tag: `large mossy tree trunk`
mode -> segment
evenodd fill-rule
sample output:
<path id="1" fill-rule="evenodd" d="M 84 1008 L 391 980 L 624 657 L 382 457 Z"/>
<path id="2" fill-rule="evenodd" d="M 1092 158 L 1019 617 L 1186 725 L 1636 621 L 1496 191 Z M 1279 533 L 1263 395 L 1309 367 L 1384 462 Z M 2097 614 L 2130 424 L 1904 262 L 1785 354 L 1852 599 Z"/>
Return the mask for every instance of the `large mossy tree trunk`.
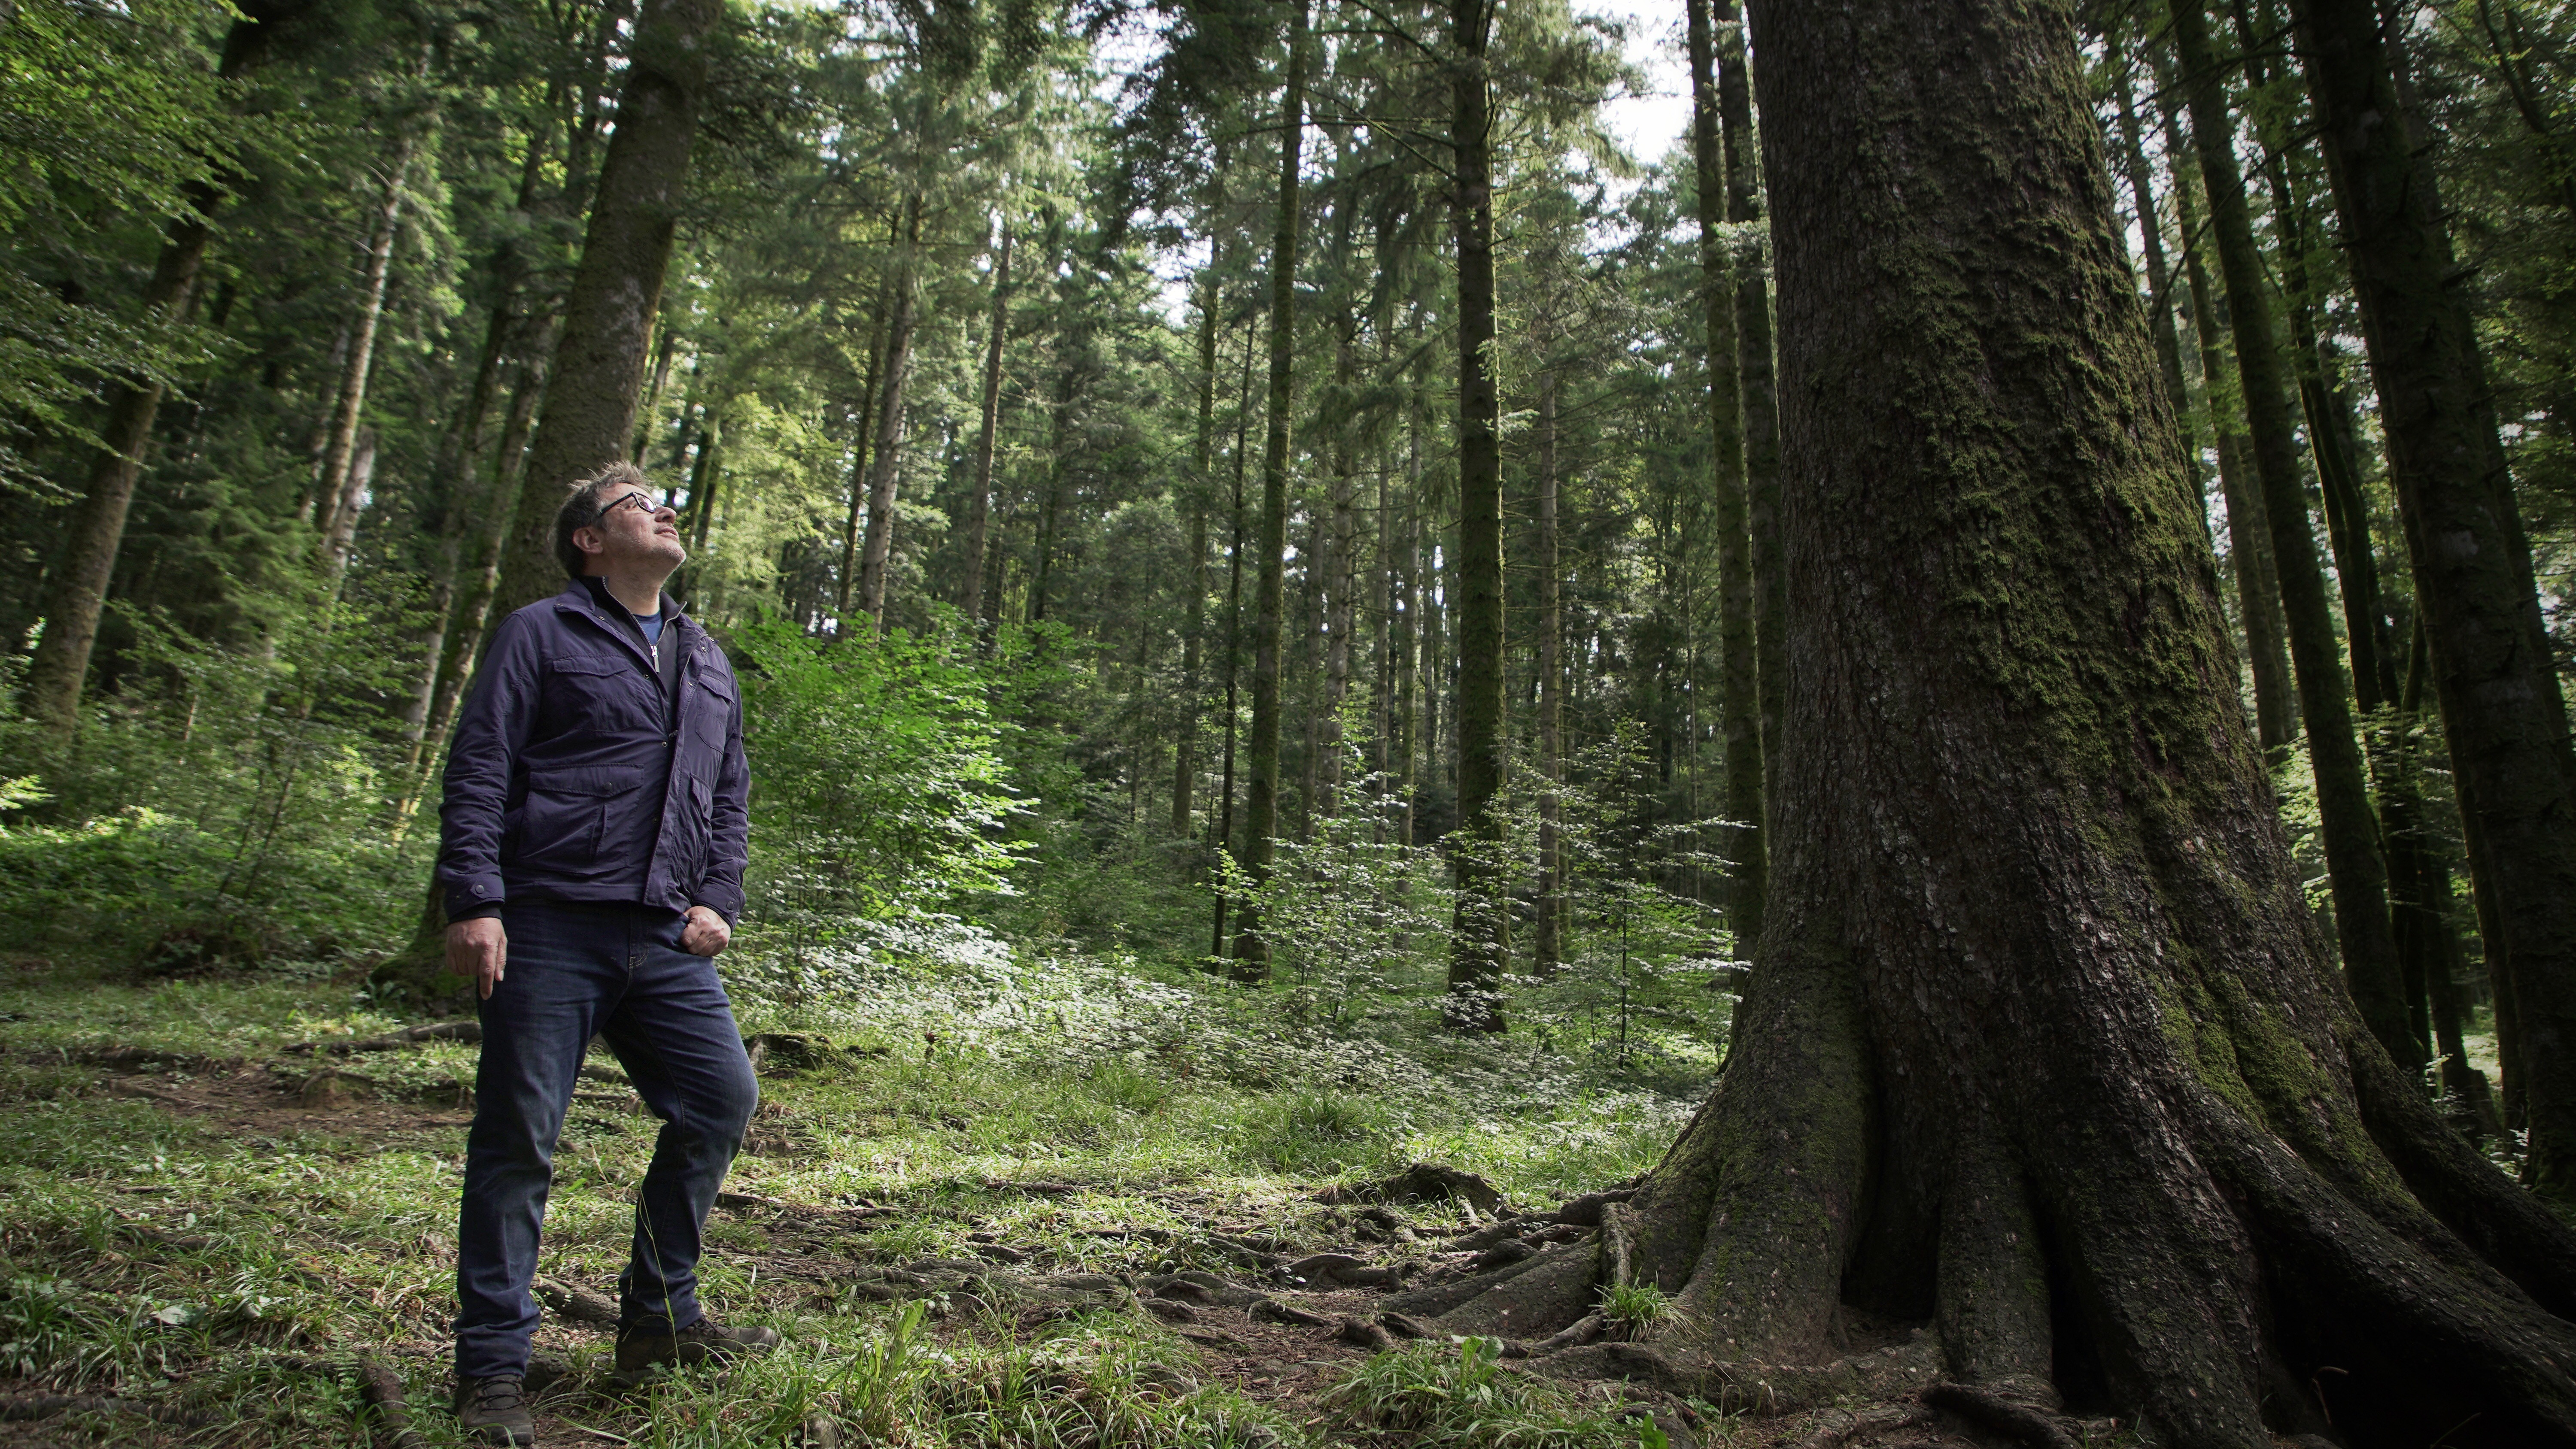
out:
<path id="1" fill-rule="evenodd" d="M 2331 1423 L 2354 1444 L 2576 1444 L 2576 1237 L 2453 1135 L 2375 1043 L 2328 966 L 2237 691 L 2211 554 L 2134 286 L 2122 262 L 2069 6 L 1972 0 L 1771 0 L 1754 8 L 1778 262 L 1791 650 L 1770 907 L 1732 1059 L 1718 1088 L 1626 1207 L 1607 1211 L 1603 1253 L 1544 1252 L 1472 1296 L 1432 1289 L 1409 1303 L 1457 1328 L 1531 1335 L 1584 1312 L 1602 1277 L 1625 1269 L 1673 1299 L 1639 1342 L 1554 1355 L 1563 1372 L 1627 1372 L 1750 1407 L 1851 1380 L 1793 1368 L 1836 1361 L 1853 1306 L 1927 1324 L 1910 1362 L 1994 1393 L 2138 1419 L 2150 1443 L 2244 1449 Z"/>
<path id="2" fill-rule="evenodd" d="M 674 241 L 707 81 L 708 52 L 725 12 L 718 0 L 646 0 L 638 20 L 582 250 L 564 305 L 562 327 L 512 529 L 492 615 L 502 617 L 561 588 L 563 572 L 553 553 L 553 521 L 568 484 L 627 455 L 649 362 L 653 325 Z"/>
<path id="3" fill-rule="evenodd" d="M 2490 965 L 2519 1048 L 2506 1062 L 2508 1102 L 2518 1097 L 2531 1134 L 2526 1176 L 2547 1193 L 2576 1198 L 2576 770 L 2565 707 L 2534 585 L 2530 547 L 2518 514 L 2460 271 L 2455 265 L 2431 170 L 2413 134 L 2374 7 L 2337 0 L 2296 0 L 2293 7 L 2310 55 L 2308 77 L 2365 331 L 2474 872 L 2491 901 Z"/>

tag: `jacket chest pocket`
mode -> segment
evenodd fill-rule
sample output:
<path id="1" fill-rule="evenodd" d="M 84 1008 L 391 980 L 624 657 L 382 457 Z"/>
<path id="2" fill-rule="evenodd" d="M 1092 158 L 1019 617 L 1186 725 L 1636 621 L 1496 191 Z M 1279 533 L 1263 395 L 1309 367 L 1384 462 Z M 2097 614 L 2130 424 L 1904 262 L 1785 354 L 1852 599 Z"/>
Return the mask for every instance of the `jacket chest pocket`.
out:
<path id="1" fill-rule="evenodd" d="M 727 739 L 737 699 L 730 681 L 700 675 L 691 681 L 683 692 L 684 727 L 699 747 L 720 754 Z"/>
<path id="2" fill-rule="evenodd" d="M 635 661 L 614 656 L 572 655 L 550 660 L 550 677 L 546 689 L 546 708 L 562 730 L 606 736 L 661 734 L 663 709 L 658 682 L 649 678 Z"/>

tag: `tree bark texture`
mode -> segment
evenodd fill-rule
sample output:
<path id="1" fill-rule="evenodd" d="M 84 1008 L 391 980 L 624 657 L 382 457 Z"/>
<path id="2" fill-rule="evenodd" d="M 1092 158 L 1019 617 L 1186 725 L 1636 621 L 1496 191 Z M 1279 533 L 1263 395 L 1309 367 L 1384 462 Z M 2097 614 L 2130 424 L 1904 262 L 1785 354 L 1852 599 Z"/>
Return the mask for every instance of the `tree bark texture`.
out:
<path id="1" fill-rule="evenodd" d="M 1723 133 L 1709 0 L 1688 0 L 1687 40 L 1693 92 L 1692 141 L 1696 168 L 1714 461 L 1710 511 L 1719 575 L 1719 714 L 1723 745 L 1725 856 L 1729 864 L 1728 917 L 1739 957 L 1748 956 L 1759 936 L 1766 879 L 1763 718 L 1745 440 L 1737 277 L 1720 228 L 1728 216 L 1731 147 L 1751 144 L 1750 135 Z M 1775 439 L 1770 462 L 1778 465 Z"/>
<path id="2" fill-rule="evenodd" d="M 1457 568 L 1458 837 L 1453 852 L 1458 898 L 1445 1012 L 1454 1027 L 1492 1033 L 1504 1029 L 1500 991 L 1508 950 L 1508 905 L 1501 852 L 1504 826 L 1495 804 L 1508 770 L 1505 731 L 1505 594 L 1498 399 L 1491 354 L 1495 339 L 1491 148 L 1492 113 L 1485 62 L 1492 0 L 1451 0 L 1451 203 L 1457 272 L 1459 554 Z"/>
<path id="3" fill-rule="evenodd" d="M 2388 903 L 2386 868 L 2321 566 L 2301 484 L 2296 430 L 2265 278 L 2235 147 L 2235 129 L 2200 0 L 2178 0 L 2172 7 L 2174 42 L 2202 176 L 2236 352 L 2255 482 L 2261 491 L 2309 751 L 2344 969 L 2364 1018 L 2395 1061 L 2420 1066 L 2421 1054 L 2407 1029 L 2402 974 Z"/>
<path id="4" fill-rule="evenodd" d="M 1642 1342 L 1566 1351 L 1560 1371 L 1622 1372 L 1747 1408 L 1830 1398 L 1910 1351 L 1835 1361 L 1843 1304 L 1929 1323 L 1913 1366 L 2032 1403 L 2135 1418 L 2144 1440 L 2181 1449 L 2244 1449 L 2332 1425 L 2349 1444 L 2576 1444 L 2576 1236 L 2455 1137 L 2374 1042 L 2331 971 L 2244 719 L 2198 496 L 2185 475 L 2141 306 L 2113 233 L 2111 198 L 2068 5 L 2000 0 L 1764 0 L 1755 7 L 1778 261 L 1792 666 L 1768 924 L 1723 1080 L 1629 1205 L 1605 1214 L 1599 1253 L 1542 1253 L 1446 1310 L 1450 1329 L 1533 1334 L 1590 1310 L 1593 1286 L 1622 1266 L 1674 1298 Z M 1395 1306 L 1438 1312 L 1437 1287 Z"/>
<path id="5" fill-rule="evenodd" d="M 2566 709 L 2538 605 L 2529 545 L 2518 513 L 2462 282 L 2441 217 L 2438 189 L 2396 87 L 2394 67 L 2373 6 L 2337 0 L 2296 0 L 2308 78 L 2365 332 L 2473 869 L 2494 904 L 2489 952 L 2500 1017 L 2511 1015 L 2522 1048 L 2508 1065 L 2507 1097 L 2519 1095 L 2531 1136 L 2525 1178 L 2555 1197 L 2576 1196 L 2576 755 L 2571 755 Z"/>
<path id="6" fill-rule="evenodd" d="M 637 22 L 613 131 L 604 155 L 580 260 L 566 297 L 559 341 L 503 568 L 495 610 L 502 616 L 559 590 L 563 570 L 553 554 L 553 520 L 568 485 L 627 454 L 650 355 L 651 336 L 675 235 L 706 82 L 708 48 L 725 13 L 718 0 L 648 0 Z"/>
<path id="7" fill-rule="evenodd" d="M 1300 229 L 1300 190 L 1309 18 L 1306 0 L 1293 0 L 1281 107 L 1282 133 L 1271 258 L 1267 390 L 1254 612 L 1254 661 L 1242 867 L 1255 883 L 1265 880 L 1271 863 L 1280 784 L 1281 660 L 1290 429 L 1294 393 L 1295 285 Z M 1239 915 L 1232 953 L 1236 979 L 1257 982 L 1267 977 L 1270 957 L 1249 905 Z"/>

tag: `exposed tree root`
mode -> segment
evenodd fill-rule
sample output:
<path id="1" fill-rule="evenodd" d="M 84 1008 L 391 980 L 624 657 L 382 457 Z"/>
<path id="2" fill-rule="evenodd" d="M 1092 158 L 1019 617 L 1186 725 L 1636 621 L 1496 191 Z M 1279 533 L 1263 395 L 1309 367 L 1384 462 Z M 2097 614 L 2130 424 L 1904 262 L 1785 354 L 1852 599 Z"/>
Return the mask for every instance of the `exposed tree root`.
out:
<path id="1" fill-rule="evenodd" d="M 412 1425 L 402 1382 L 387 1366 L 362 1356 L 356 1363 L 354 1374 L 361 1398 L 371 1412 L 374 1423 L 373 1439 L 377 1449 L 418 1449 L 426 1442 Z"/>
<path id="2" fill-rule="evenodd" d="M 2079 1449 L 2078 1440 L 2052 1415 L 1973 1386 L 1956 1383 L 1940 1383 L 1923 1391 L 1923 1403 L 1955 1413 L 1984 1428 L 2016 1438 L 2036 1449 Z"/>
<path id="3" fill-rule="evenodd" d="M 1859 1410 L 1827 1409 L 1818 1415 L 1815 1427 L 1795 1445 L 1793 1449 L 1832 1449 L 1862 1434 L 1891 1431 L 1928 1422 L 1929 1414 L 1918 1406 L 1881 1405 Z"/>
<path id="4" fill-rule="evenodd" d="M 1927 1332 L 1900 1346 L 1815 1366 L 1775 1365 L 1729 1361 L 1687 1352 L 1669 1353 L 1646 1343 L 1610 1342 L 1572 1348 L 1532 1361 L 1532 1371 L 1564 1379 L 1625 1379 L 1650 1385 L 1671 1394 L 1703 1400 L 1727 1410 L 1767 1417 L 1787 1416 L 1851 1400 L 1912 1399 L 1941 1374 L 1938 1342 Z"/>

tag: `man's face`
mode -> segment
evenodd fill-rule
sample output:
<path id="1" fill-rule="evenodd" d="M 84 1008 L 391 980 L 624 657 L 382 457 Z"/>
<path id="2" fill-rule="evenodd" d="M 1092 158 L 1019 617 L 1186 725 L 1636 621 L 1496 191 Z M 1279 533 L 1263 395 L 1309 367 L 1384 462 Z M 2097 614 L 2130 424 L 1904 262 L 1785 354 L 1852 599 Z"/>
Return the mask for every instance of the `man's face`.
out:
<path id="1" fill-rule="evenodd" d="M 588 556 L 587 572 L 598 576 L 625 569 L 658 567 L 666 573 L 685 563 L 687 556 L 676 527 L 674 509 L 654 503 L 649 491 L 629 484 L 614 489 L 607 507 L 594 523 L 574 532 L 573 540 Z"/>

